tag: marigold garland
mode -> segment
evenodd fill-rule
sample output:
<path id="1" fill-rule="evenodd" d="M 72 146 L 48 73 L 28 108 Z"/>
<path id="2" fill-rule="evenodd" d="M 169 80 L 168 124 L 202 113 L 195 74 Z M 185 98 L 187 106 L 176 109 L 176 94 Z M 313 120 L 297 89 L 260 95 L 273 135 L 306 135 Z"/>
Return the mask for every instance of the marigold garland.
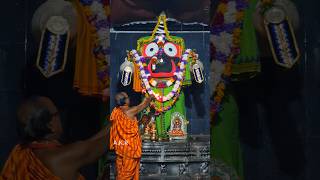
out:
<path id="1" fill-rule="evenodd" d="M 223 99 L 227 83 L 232 73 L 232 65 L 235 57 L 240 51 L 239 47 L 241 30 L 244 16 L 244 9 L 247 7 L 248 3 L 246 0 L 221 0 L 214 17 L 213 22 L 211 29 L 211 33 L 213 41 L 211 49 L 212 61 L 219 61 L 224 65 L 224 70 L 221 76 L 220 80 L 215 89 L 214 94 L 213 100 L 211 103 L 211 123 L 212 123 L 216 115 L 221 109 L 221 103 Z"/>

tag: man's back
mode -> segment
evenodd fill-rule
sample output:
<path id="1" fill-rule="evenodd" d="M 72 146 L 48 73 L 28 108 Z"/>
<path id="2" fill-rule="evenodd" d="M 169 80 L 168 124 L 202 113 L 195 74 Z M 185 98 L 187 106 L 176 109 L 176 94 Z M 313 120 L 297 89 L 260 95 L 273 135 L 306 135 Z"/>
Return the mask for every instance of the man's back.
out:
<path id="1" fill-rule="evenodd" d="M 60 180 L 60 178 L 54 175 L 36 155 L 37 154 L 33 153 L 32 149 L 28 147 L 24 147 L 20 145 L 17 145 L 12 151 L 5 165 L 1 174 L 1 178 L 0 179 L 7 180 L 27 180 L 25 179 L 40 180 L 44 179 L 53 180 Z"/>
<path id="2" fill-rule="evenodd" d="M 62 163 L 61 158 L 63 158 L 60 152 L 58 152 L 62 150 L 56 149 L 36 149 L 38 150 L 33 150 L 34 154 L 54 175 L 61 177 L 61 179 L 72 180 L 79 180 L 84 179 L 79 173 L 76 169 L 72 168 L 74 166 L 68 166 L 68 164 Z"/>

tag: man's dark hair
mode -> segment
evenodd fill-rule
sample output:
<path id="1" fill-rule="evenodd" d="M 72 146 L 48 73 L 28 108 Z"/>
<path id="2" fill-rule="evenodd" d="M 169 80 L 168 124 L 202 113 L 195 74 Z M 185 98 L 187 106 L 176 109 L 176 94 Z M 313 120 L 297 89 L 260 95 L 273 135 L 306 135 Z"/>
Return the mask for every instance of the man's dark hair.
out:
<path id="1" fill-rule="evenodd" d="M 117 107 L 122 106 L 124 106 L 126 103 L 126 97 L 122 97 L 118 100 L 116 100 L 116 105 Z"/>
<path id="2" fill-rule="evenodd" d="M 30 143 L 30 142 L 44 139 L 46 135 L 50 134 L 52 132 L 48 126 L 49 122 L 51 121 L 53 116 L 50 112 L 47 106 L 42 102 L 41 101 L 41 97 L 39 96 L 34 96 L 30 98 L 29 98 L 24 101 L 23 101 L 18 110 L 19 130 L 19 135 L 20 133 L 22 139 L 22 143 Z"/>
<path id="3" fill-rule="evenodd" d="M 124 106 L 126 103 L 126 99 L 128 98 L 121 93 L 123 92 L 121 92 L 116 95 L 121 96 L 117 99 L 116 97 L 115 101 L 116 107 Z"/>

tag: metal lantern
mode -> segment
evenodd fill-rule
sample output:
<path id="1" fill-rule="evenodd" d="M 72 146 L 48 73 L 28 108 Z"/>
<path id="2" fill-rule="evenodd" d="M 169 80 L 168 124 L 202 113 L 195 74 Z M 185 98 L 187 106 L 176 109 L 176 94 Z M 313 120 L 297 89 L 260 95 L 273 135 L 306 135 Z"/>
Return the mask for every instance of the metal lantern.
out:
<path id="1" fill-rule="evenodd" d="M 134 70 L 133 69 L 133 64 L 126 59 L 128 58 L 126 58 L 124 63 L 120 66 L 120 72 L 122 73 L 121 76 L 121 82 L 123 86 L 127 86 L 130 85 L 130 84 L 132 80 L 132 75 Z"/>
<path id="2" fill-rule="evenodd" d="M 200 61 L 196 61 L 196 62 L 197 63 L 193 64 L 192 69 L 193 74 L 196 82 L 198 83 L 202 83 L 204 80 L 203 72 L 202 68 L 203 70 L 202 66 L 201 68 L 202 64 Z"/>

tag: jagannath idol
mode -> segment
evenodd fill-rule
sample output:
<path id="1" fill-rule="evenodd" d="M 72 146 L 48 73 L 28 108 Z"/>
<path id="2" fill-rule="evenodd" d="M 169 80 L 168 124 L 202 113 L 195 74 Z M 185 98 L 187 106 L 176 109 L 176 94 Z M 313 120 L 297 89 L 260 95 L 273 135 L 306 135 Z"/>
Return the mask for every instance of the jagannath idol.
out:
<path id="1" fill-rule="evenodd" d="M 193 78 L 196 83 L 202 83 L 204 80 L 203 69 L 203 65 L 196 54 L 195 50 L 187 49 L 185 47 L 184 39 L 180 37 L 170 35 L 167 27 L 165 14 L 163 13 L 158 17 L 158 21 L 153 31 L 151 36 L 141 37 L 137 42 L 137 49 L 135 50 L 127 51 L 127 56 L 124 63 L 120 66 L 121 78 L 121 83 L 125 86 L 130 85 L 133 78 L 133 88 L 136 92 L 140 92 L 146 96 L 154 96 L 154 98 L 149 109 L 154 109 L 155 112 L 153 118 L 155 122 L 150 122 L 156 124 L 156 129 L 158 140 L 171 139 L 186 139 L 187 135 L 187 126 L 188 122 L 186 118 L 185 105 L 185 99 L 183 91 L 181 91 L 182 86 L 191 85 Z"/>

